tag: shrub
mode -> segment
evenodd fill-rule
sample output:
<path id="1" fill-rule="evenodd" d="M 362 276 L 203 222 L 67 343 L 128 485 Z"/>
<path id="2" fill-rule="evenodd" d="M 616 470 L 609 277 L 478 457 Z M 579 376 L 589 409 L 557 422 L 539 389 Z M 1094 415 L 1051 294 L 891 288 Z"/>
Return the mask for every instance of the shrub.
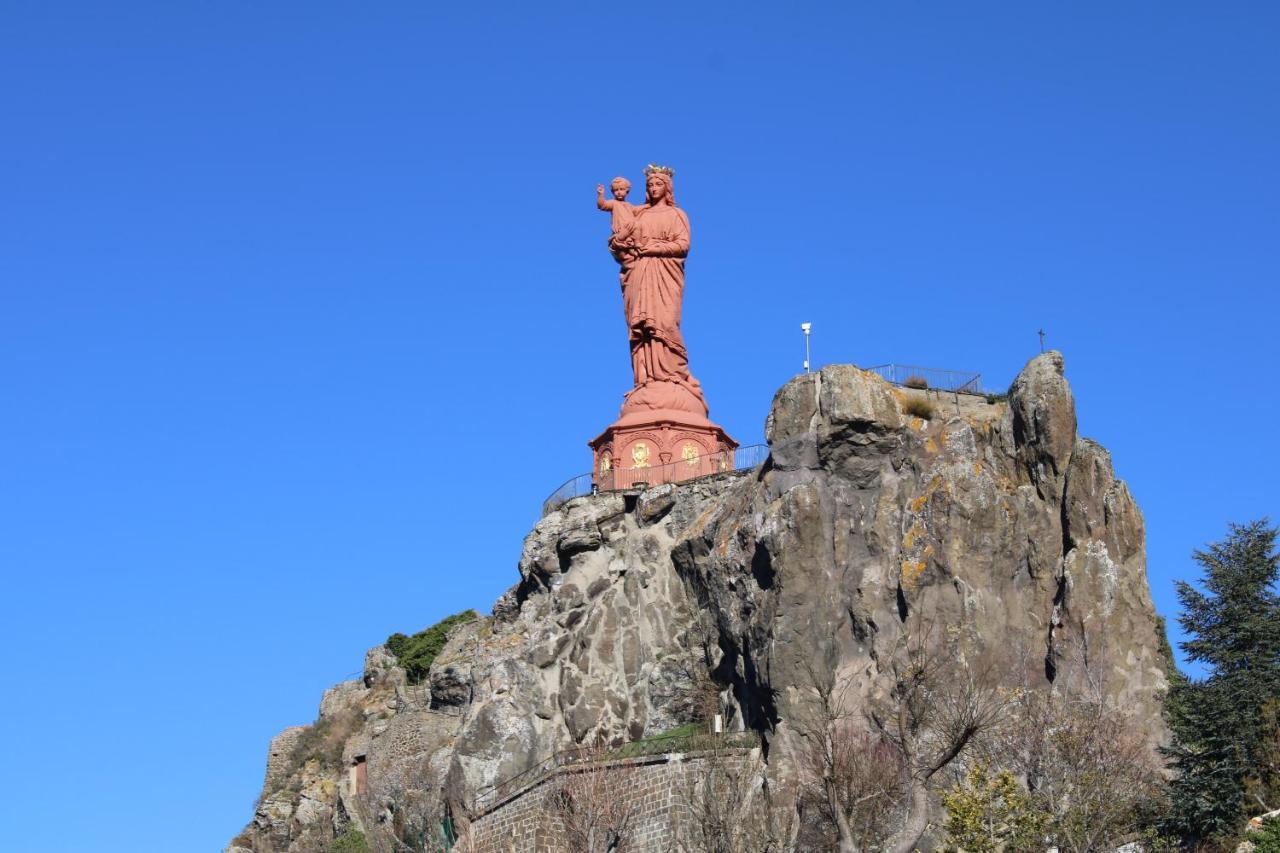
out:
<path id="1" fill-rule="evenodd" d="M 364 835 L 354 827 L 348 827 L 343 834 L 334 838 L 328 846 L 328 853 L 369 853 L 370 848 Z"/>
<path id="2" fill-rule="evenodd" d="M 903 405 L 903 410 L 906 414 L 919 417 L 926 419 L 930 419 L 934 417 L 936 413 L 936 409 L 931 401 L 924 397 L 909 397 Z"/>
<path id="3" fill-rule="evenodd" d="M 1001 850 L 1042 849 L 1043 819 L 1033 807 L 1030 797 L 1022 789 L 1007 769 L 993 774 L 980 761 L 971 768 L 965 781 L 941 796 L 947 812 L 947 844 L 972 853 L 990 853 Z"/>
<path id="4" fill-rule="evenodd" d="M 1280 818 L 1274 818 L 1265 821 L 1260 831 L 1246 834 L 1246 840 L 1254 845 L 1254 853 L 1280 853 Z"/>
<path id="5" fill-rule="evenodd" d="M 929 386 L 927 381 L 924 377 L 917 375 L 912 375 L 907 377 L 903 384 L 905 387 L 920 390 L 926 390 Z"/>
<path id="6" fill-rule="evenodd" d="M 342 753 L 346 742 L 363 722 L 363 715 L 359 708 L 349 708 L 336 714 L 322 718 L 304 729 L 295 743 L 291 753 L 286 775 L 291 776 L 312 759 L 318 760 L 324 768 L 335 769 L 342 765 Z"/>
<path id="7" fill-rule="evenodd" d="M 446 643 L 449 631 L 456 626 L 468 623 L 479 618 L 475 610 L 469 609 L 448 617 L 438 623 L 411 636 L 407 636 L 401 633 L 392 634 L 386 641 L 387 648 L 397 658 L 398 664 L 405 670 L 409 684 L 418 684 L 426 679 L 431 665 Z"/>

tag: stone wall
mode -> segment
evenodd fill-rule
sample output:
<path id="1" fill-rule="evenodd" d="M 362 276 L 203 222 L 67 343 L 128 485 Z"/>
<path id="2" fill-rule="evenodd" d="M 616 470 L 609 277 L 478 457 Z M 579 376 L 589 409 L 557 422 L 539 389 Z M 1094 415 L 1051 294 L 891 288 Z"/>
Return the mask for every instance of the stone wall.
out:
<path id="1" fill-rule="evenodd" d="M 272 739 L 269 746 L 266 767 L 265 790 L 271 790 L 282 781 L 289 770 L 289 761 L 299 736 L 305 731 L 306 726 L 294 726 L 283 730 Z"/>
<path id="2" fill-rule="evenodd" d="M 689 836 L 689 822 L 694 819 L 695 806 L 692 800 L 696 781 L 706 774 L 708 761 L 748 761 L 758 750 L 743 750 L 734 754 L 664 754 L 597 763 L 587 767 L 561 767 L 530 785 L 470 824 L 472 847 L 465 848 L 476 853 L 560 853 L 567 848 L 560 818 L 548 800 L 583 774 L 610 774 L 610 779 L 595 787 L 589 780 L 586 785 L 632 805 L 626 849 L 632 853 L 666 853 L 676 848 L 676 839 Z"/>

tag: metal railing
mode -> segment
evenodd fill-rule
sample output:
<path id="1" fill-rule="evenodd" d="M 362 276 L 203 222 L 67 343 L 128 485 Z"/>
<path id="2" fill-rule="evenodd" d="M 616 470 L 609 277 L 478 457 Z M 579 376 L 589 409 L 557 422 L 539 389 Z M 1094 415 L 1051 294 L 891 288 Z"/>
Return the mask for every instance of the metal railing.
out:
<path id="1" fill-rule="evenodd" d="M 569 479 L 543 501 L 543 516 L 572 498 L 600 492 L 638 489 L 670 482 L 685 482 L 734 471 L 748 470 L 760 466 L 769 456 L 768 444 L 757 444 L 701 456 L 696 456 L 664 464 L 585 473 Z"/>
<path id="2" fill-rule="evenodd" d="M 909 365 L 887 364 L 865 368 L 871 372 L 875 372 L 887 381 L 900 386 L 915 387 L 918 381 L 923 383 L 923 387 L 933 390 L 980 395 L 984 393 L 982 386 L 980 373 L 940 369 Z"/>
<path id="3" fill-rule="evenodd" d="M 524 771 L 479 791 L 473 802 L 473 813 L 480 816 L 487 813 L 522 791 L 534 785 L 564 767 L 581 767 L 647 756 L 729 749 L 742 750 L 757 748 L 760 744 L 760 735 L 752 731 L 715 734 L 704 732 L 653 737 L 625 744 L 615 749 L 581 746 L 565 749 L 548 756 Z"/>

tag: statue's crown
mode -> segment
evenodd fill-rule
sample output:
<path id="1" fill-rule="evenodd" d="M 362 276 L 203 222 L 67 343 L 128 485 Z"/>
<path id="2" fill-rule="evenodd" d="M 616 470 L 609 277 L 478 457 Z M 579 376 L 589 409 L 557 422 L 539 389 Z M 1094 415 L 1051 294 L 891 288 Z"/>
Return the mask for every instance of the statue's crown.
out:
<path id="1" fill-rule="evenodd" d="M 650 163 L 644 170 L 644 175 L 661 174 L 671 177 L 675 176 L 673 167 L 657 165 Z"/>

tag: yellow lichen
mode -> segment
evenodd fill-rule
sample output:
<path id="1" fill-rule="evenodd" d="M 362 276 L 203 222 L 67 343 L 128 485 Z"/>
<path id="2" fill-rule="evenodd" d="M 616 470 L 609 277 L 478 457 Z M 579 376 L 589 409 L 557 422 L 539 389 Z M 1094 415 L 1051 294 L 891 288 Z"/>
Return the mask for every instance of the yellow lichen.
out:
<path id="1" fill-rule="evenodd" d="M 919 579 L 925 568 L 925 562 L 921 561 L 903 560 L 901 567 L 901 584 L 904 589 L 910 591 L 914 591 Z"/>
<path id="2" fill-rule="evenodd" d="M 925 448 L 926 452 L 930 453 L 934 453 L 938 452 L 938 447 L 932 436 L 926 442 Z"/>
<path id="3" fill-rule="evenodd" d="M 917 538 L 926 535 L 926 529 L 920 521 L 915 521 L 904 536 L 902 544 L 903 550 L 907 551 L 911 550 Z"/>
<path id="4" fill-rule="evenodd" d="M 982 473 L 982 468 L 981 463 L 976 461 L 974 464 L 974 475 L 979 477 Z"/>

